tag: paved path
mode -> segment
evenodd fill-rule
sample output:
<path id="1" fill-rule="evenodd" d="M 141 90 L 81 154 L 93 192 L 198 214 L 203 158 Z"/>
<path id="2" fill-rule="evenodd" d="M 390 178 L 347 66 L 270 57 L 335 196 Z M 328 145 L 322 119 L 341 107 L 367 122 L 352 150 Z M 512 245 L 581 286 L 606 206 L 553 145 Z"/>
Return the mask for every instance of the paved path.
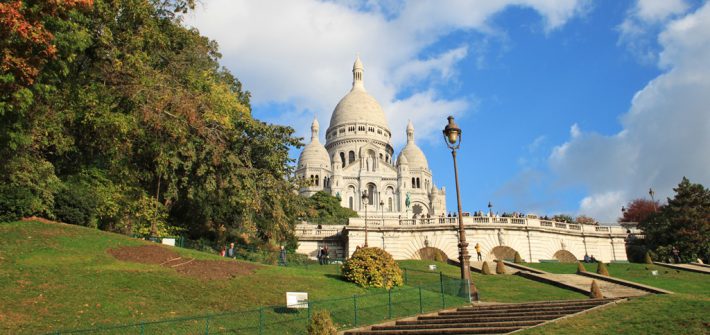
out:
<path id="1" fill-rule="evenodd" d="M 655 264 L 671 268 L 690 271 L 701 273 L 710 274 L 710 267 L 705 266 L 698 264 L 699 265 L 691 264 L 672 264 L 668 263 L 654 262 Z"/>
<path id="2" fill-rule="evenodd" d="M 549 273 L 538 275 L 538 276 L 570 286 L 576 287 L 582 290 L 589 292 L 593 280 L 596 280 L 601 291 L 605 298 L 615 298 L 640 296 L 648 294 L 648 292 L 602 280 L 592 278 L 575 274 L 554 274 Z"/>

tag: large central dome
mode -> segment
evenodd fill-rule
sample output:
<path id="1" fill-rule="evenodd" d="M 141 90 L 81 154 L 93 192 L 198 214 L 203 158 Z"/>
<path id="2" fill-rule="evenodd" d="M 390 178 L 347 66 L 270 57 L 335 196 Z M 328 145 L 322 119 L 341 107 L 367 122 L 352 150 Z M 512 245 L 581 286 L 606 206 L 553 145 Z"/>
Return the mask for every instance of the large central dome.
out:
<path id="1" fill-rule="evenodd" d="M 381 126 L 389 131 L 388 124 L 383 109 L 375 99 L 369 94 L 366 91 L 363 84 L 363 66 L 358 56 L 353 67 L 353 86 L 351 91 L 341 99 L 333 111 L 330 122 L 330 128 L 345 124 L 356 123 L 364 123 Z"/>

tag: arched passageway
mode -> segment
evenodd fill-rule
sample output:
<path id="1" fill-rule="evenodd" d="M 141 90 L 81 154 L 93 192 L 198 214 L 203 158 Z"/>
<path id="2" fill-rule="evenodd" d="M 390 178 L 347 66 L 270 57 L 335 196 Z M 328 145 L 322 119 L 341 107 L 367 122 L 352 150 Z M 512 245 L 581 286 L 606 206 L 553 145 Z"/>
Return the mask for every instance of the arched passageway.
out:
<path id="1" fill-rule="evenodd" d="M 433 247 L 425 247 L 418 250 L 414 255 L 414 259 L 429 260 L 437 261 L 442 262 L 448 262 L 448 256 L 440 249 Z"/>
<path id="2" fill-rule="evenodd" d="M 573 263 L 577 262 L 577 258 L 570 252 L 566 250 L 559 250 L 553 255 L 553 259 L 556 259 L 563 263 Z"/>
<path id="3" fill-rule="evenodd" d="M 511 261 L 515 259 L 516 250 L 510 247 L 506 246 L 497 246 L 492 249 L 487 258 L 489 259 L 502 260 L 507 260 Z"/>

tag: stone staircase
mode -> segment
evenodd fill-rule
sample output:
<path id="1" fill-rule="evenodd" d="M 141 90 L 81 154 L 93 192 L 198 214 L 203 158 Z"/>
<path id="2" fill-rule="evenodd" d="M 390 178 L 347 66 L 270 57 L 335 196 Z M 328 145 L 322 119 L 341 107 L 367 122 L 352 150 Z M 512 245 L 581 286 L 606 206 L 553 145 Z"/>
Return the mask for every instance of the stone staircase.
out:
<path id="1" fill-rule="evenodd" d="M 469 306 L 387 323 L 353 330 L 345 331 L 343 335 L 422 335 L 445 334 L 504 334 L 538 325 L 556 319 L 588 310 L 592 308 L 614 302 L 614 299 L 591 299 L 587 300 L 552 301 L 511 304 L 493 304 Z"/>

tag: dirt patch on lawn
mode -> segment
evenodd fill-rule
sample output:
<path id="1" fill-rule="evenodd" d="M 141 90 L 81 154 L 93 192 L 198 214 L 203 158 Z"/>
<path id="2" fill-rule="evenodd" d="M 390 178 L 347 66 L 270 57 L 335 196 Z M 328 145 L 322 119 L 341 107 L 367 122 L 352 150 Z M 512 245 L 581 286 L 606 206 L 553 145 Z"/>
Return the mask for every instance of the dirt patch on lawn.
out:
<path id="1" fill-rule="evenodd" d="M 156 264 L 174 269 L 180 274 L 204 280 L 219 280 L 231 278 L 239 276 L 252 274 L 260 266 L 243 262 L 231 260 L 220 261 L 218 260 L 198 260 L 188 257 L 182 257 L 174 251 L 165 246 L 157 245 L 144 245 L 140 246 L 129 246 L 106 250 L 107 252 L 119 260 L 146 264 Z"/>

